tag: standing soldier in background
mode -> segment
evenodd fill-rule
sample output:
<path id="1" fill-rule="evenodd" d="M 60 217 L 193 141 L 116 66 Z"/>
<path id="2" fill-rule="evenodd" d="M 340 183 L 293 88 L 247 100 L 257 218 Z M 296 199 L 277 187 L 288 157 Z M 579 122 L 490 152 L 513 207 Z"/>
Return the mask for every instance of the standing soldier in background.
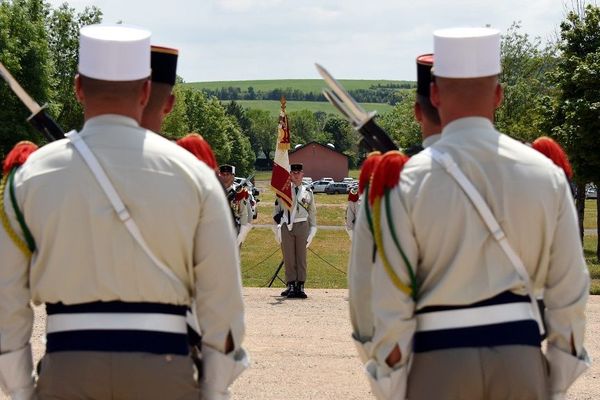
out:
<path id="1" fill-rule="evenodd" d="M 0 255 L 4 263 L 0 271 L 0 383 L 11 396 L 25 399 L 34 398 L 30 339 L 34 316 L 29 304 L 47 304 L 46 354 L 42 360 L 37 389 L 37 398 L 149 398 L 228 398 L 228 388 L 247 363 L 241 344 L 244 333 L 239 256 L 234 247 L 234 234 L 230 225 L 219 216 L 228 211 L 218 182 L 210 169 L 175 144 L 139 126 L 150 92 L 150 31 L 121 25 L 91 25 L 80 30 L 79 73 L 74 83 L 77 97 L 84 107 L 85 124 L 81 133 L 70 132 L 68 138 L 51 143 L 33 153 L 14 175 L 14 204 L 6 194 L 3 202 L 11 225 L 34 240 L 34 252 L 29 259 L 0 228 Z M 203 338 L 204 377 L 199 388 L 195 381 L 186 338 L 185 311 L 189 305 L 195 306 Z"/>
<path id="2" fill-rule="evenodd" d="M 349 236 L 351 241 L 355 223 L 357 218 L 358 211 L 360 204 L 360 199 L 358 191 L 358 185 L 352 187 L 349 191 L 347 201 L 347 205 L 346 209 L 345 218 L 346 230 Z"/>
<path id="3" fill-rule="evenodd" d="M 224 164 L 219 167 L 219 178 L 224 188 L 234 222 L 234 224 L 237 234 L 237 245 L 240 246 L 245 240 L 249 232 L 252 228 L 251 219 L 252 218 L 249 206 L 249 193 L 247 188 L 243 185 L 239 184 L 235 184 L 235 166 Z"/>
<path id="4" fill-rule="evenodd" d="M 282 246 L 287 287 L 281 294 L 282 297 L 307 299 L 304 289 L 307 273 L 307 266 L 306 253 L 317 231 L 316 218 L 316 206 L 314 196 L 311 190 L 302 184 L 303 172 L 303 165 L 300 163 L 290 164 L 290 172 L 292 187 L 292 205 L 291 210 L 286 210 L 277 199 L 275 203 L 274 216 L 280 216 L 277 228 L 277 237 Z"/>
<path id="5" fill-rule="evenodd" d="M 585 307 L 589 290 L 589 276 L 578 236 L 576 213 L 564 173 L 538 152 L 496 131 L 493 126 L 494 111 L 502 102 L 502 89 L 498 81 L 500 70 L 500 36 L 498 31 L 485 28 L 462 28 L 434 32 L 435 80 L 431 87 L 431 102 L 437 107 L 443 128 L 441 139 L 406 163 L 399 180 L 387 193 L 391 215 L 382 214 L 380 220 L 383 245 L 376 250 L 390 262 L 386 267 L 379 255 L 373 270 L 372 318 L 375 324 L 367 367 L 374 392 L 383 398 L 435 399 L 439 398 L 498 399 L 562 399 L 570 385 L 589 365 L 583 342 L 585 327 Z M 547 364 L 540 348 L 541 335 L 544 331 L 534 293 L 542 290 L 544 294 L 548 332 Z M 414 280 L 416 284 L 408 293 L 398 288 Z"/>
<path id="6" fill-rule="evenodd" d="M 441 138 L 441 128 L 439 115 L 437 109 L 431 104 L 430 95 L 430 85 L 432 81 L 431 71 L 433 64 L 433 54 L 425 54 L 417 57 L 416 61 L 417 67 L 417 83 L 416 100 L 414 106 L 414 110 L 415 118 L 420 125 L 422 140 L 422 144 L 412 146 L 404 152 L 409 156 L 413 156 L 434 143 Z"/>

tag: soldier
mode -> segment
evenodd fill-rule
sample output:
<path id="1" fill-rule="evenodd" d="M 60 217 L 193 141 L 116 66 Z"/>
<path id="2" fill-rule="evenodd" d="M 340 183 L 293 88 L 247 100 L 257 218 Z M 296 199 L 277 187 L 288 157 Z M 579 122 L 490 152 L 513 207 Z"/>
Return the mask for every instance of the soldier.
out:
<path id="1" fill-rule="evenodd" d="M 291 210 L 286 210 L 277 200 L 275 204 L 274 215 L 281 215 L 280 220 L 277 224 L 277 237 L 282 246 L 287 287 L 281 294 L 282 297 L 307 299 L 304 289 L 307 273 L 306 253 L 317 231 L 316 220 L 316 206 L 314 196 L 311 190 L 302 184 L 303 172 L 303 164 L 299 163 L 290 164 L 290 169 L 292 188 L 292 205 Z"/>
<path id="2" fill-rule="evenodd" d="M 34 397 L 30 340 L 33 319 L 30 303 L 47 305 L 46 353 L 42 360 L 36 393 L 38 398 L 186 398 L 228 398 L 228 387 L 248 362 L 241 347 L 244 331 L 239 255 L 234 249 L 234 230 L 218 216 L 228 211 L 218 181 L 211 170 L 185 150 L 139 125 L 150 91 L 150 31 L 123 25 L 93 25 L 81 28 L 78 75 L 75 79 L 76 96 L 84 106 L 85 122 L 82 132 L 70 132 L 67 139 L 53 142 L 36 151 L 14 174 L 14 179 L 3 200 L 10 225 L 33 240 L 33 254 L 29 259 L 0 228 L 0 254 L 3 261 L 0 271 L 0 384 L 12 397 L 27 399 Z M 195 380 L 186 337 L 185 311 L 189 305 L 195 306 L 203 338 L 204 375 L 200 388 Z"/>
<path id="3" fill-rule="evenodd" d="M 348 194 L 346 211 L 345 218 L 345 227 L 351 241 L 352 240 L 352 236 L 359 206 L 360 206 L 360 199 L 358 191 L 358 186 L 352 186 Z"/>
<path id="4" fill-rule="evenodd" d="M 381 243 L 373 273 L 372 308 L 358 310 L 371 317 L 375 324 L 367 367 L 373 389 L 381 398 L 433 399 L 438 398 L 501 399 L 562 399 L 569 386 L 589 364 L 583 342 L 585 327 L 585 306 L 589 289 L 589 277 L 578 235 L 576 212 L 564 173 L 536 151 L 496 131 L 492 124 L 495 110 L 502 101 L 502 89 L 498 82 L 500 70 L 500 36 L 498 31 L 486 28 L 462 28 L 434 32 L 434 82 L 431 88 L 431 102 L 437 107 L 443 128 L 441 139 L 429 148 L 411 158 L 402 171 L 398 182 L 386 194 L 391 214 L 379 217 Z M 547 365 L 540 347 L 541 335 L 544 331 L 534 294 L 543 289 L 548 330 Z M 359 219 L 356 230 L 365 220 Z"/>
<path id="5" fill-rule="evenodd" d="M 227 199 L 234 222 L 234 224 L 237 234 L 237 245 L 240 246 L 245 240 L 249 232 L 252 228 L 251 219 L 252 217 L 249 211 L 249 193 L 247 188 L 241 184 L 235 184 L 235 166 L 224 164 L 219 167 L 219 178 L 224 188 Z"/>
<path id="6" fill-rule="evenodd" d="M 158 46 L 151 46 L 152 87 L 149 100 L 146 106 L 142 117 L 141 126 L 157 133 L 161 133 L 161 126 L 164 119 L 172 110 L 176 100 L 173 92 L 173 88 L 176 82 L 176 72 L 178 57 L 178 50 L 176 49 Z"/>
<path id="7" fill-rule="evenodd" d="M 412 146 L 404 152 L 411 157 L 439 140 L 441 131 L 440 120 L 437 110 L 431 103 L 430 96 L 431 71 L 433 64 L 433 54 L 425 54 L 417 57 L 416 61 L 417 67 L 417 83 L 416 100 L 414 106 L 414 110 L 415 118 L 418 122 L 421 128 L 422 144 Z"/>

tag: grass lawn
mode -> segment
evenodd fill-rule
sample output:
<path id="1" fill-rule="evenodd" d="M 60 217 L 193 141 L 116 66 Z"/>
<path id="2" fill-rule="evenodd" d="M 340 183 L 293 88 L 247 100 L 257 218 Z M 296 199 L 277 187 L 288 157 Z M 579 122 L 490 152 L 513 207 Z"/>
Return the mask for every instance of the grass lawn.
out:
<path id="1" fill-rule="evenodd" d="M 597 213 L 597 205 L 596 200 L 586 200 L 584 214 L 584 229 L 596 229 Z"/>
<path id="2" fill-rule="evenodd" d="M 306 92 L 320 93 L 327 86 L 322 79 L 283 79 L 281 80 L 260 80 L 228 81 L 196 82 L 185 83 L 184 85 L 196 89 L 200 89 L 204 88 L 214 90 L 222 88 L 234 87 L 238 87 L 245 92 L 251 87 L 256 91 L 271 91 L 275 89 L 285 89 L 289 88 L 296 89 Z M 362 89 L 368 89 L 372 86 L 382 85 L 386 86 L 392 84 L 410 84 L 415 85 L 415 81 L 379 80 L 350 80 L 340 79 L 339 81 L 347 90 Z M 317 74 L 315 69 L 315 75 Z"/>
<path id="3" fill-rule="evenodd" d="M 347 277 L 346 273 L 350 248 L 350 241 L 345 231 L 319 230 L 312 243 L 307 253 L 308 275 L 307 288 L 347 288 Z M 276 270 L 283 257 L 279 246 L 276 242 L 273 232 L 269 229 L 256 228 L 251 230 L 241 250 L 243 285 L 254 287 L 265 287 Z M 284 287 L 280 280 L 276 280 L 273 287 Z M 278 275 L 284 280 L 286 280 L 283 267 Z"/>
<path id="4" fill-rule="evenodd" d="M 346 272 L 351 244 L 345 230 L 330 230 L 320 229 L 317 234 L 308 253 L 309 276 L 308 281 L 308 287 L 319 288 L 347 288 L 346 275 L 335 268 Z M 243 283 L 247 286 L 265 286 L 277 268 L 282 258 L 281 252 L 270 229 L 254 228 L 249 235 L 241 251 Z M 338 195 L 316 194 L 318 225 L 324 225 L 343 226 L 347 195 Z M 584 240 L 584 252 L 592 280 L 591 293 L 600 295 L 600 263 L 595 254 L 598 238 L 594 235 L 585 235 Z M 272 213 L 275 196 L 268 186 L 269 173 L 261 175 L 267 179 L 257 179 L 257 186 L 261 189 L 260 202 L 258 206 L 258 219 L 253 222 L 257 224 L 272 224 Z M 595 201 L 586 201 L 585 229 L 595 229 L 596 207 Z M 282 286 L 281 281 L 273 285 Z M 282 268 L 280 277 L 284 277 Z"/>

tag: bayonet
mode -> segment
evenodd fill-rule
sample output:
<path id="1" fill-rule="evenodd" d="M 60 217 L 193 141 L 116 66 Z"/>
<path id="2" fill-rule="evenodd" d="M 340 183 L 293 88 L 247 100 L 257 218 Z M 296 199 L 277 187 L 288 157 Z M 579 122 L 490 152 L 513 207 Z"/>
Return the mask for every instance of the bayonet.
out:
<path id="1" fill-rule="evenodd" d="M 48 115 L 45 110 L 47 105 L 41 106 L 34 100 L 31 97 L 21 86 L 0 61 L 0 74 L 14 93 L 28 109 L 32 114 L 26 119 L 50 141 L 52 141 L 64 138 L 64 131 Z"/>
<path id="2" fill-rule="evenodd" d="M 330 88 L 323 91 L 325 98 L 342 114 L 343 114 L 356 130 L 363 135 L 365 143 L 373 149 L 385 152 L 392 150 L 398 150 L 398 148 L 386 132 L 374 122 L 375 112 L 367 112 L 351 97 L 343 87 L 325 68 L 318 64 L 315 64 L 319 73 Z"/>

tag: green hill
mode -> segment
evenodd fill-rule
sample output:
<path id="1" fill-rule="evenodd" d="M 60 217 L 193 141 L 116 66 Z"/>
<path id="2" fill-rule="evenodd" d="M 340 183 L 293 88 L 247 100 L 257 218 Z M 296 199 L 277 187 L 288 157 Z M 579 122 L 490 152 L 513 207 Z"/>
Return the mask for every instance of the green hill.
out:
<path id="1" fill-rule="evenodd" d="M 288 88 L 300 90 L 304 92 L 312 92 L 319 93 L 327 86 L 322 79 L 289 79 L 285 80 L 259 80 L 237 81 L 192 82 L 184 84 L 187 86 L 197 89 L 206 89 L 213 90 L 230 87 L 238 87 L 245 93 L 250 86 L 256 91 L 268 91 L 278 89 L 286 89 Z M 388 87 L 397 85 L 404 87 L 415 87 L 415 81 L 386 80 L 338 80 L 347 90 L 368 89 L 374 86 L 379 86 Z"/>
<path id="2" fill-rule="evenodd" d="M 328 102 L 300 101 L 287 101 L 286 106 L 286 112 L 291 112 L 303 110 L 308 110 L 314 112 L 320 111 L 333 114 L 339 114 L 337 110 Z M 236 100 L 236 102 L 247 108 L 259 109 L 268 111 L 273 115 L 278 115 L 280 110 L 280 102 L 273 100 Z M 382 103 L 361 103 L 361 106 L 368 111 L 376 111 L 378 115 L 380 115 L 391 110 L 393 106 Z M 224 100 L 220 102 L 225 105 L 230 102 L 228 100 Z"/>

